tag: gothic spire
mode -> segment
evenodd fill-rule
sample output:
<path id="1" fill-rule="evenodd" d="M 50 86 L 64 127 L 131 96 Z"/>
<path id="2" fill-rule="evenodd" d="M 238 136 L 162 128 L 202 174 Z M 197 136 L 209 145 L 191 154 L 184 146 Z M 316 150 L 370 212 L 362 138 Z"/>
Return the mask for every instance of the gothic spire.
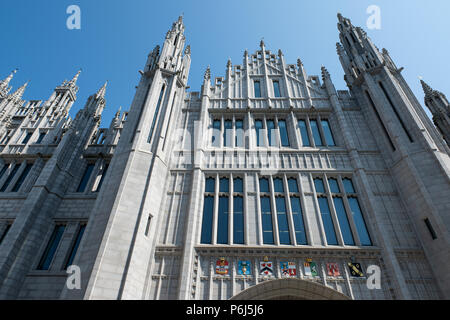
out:
<path id="1" fill-rule="evenodd" d="M 420 81 L 426 98 L 431 97 L 432 93 L 433 93 L 433 89 L 424 81 L 421 79 Z"/>
<path id="2" fill-rule="evenodd" d="M 28 85 L 29 81 L 28 81 L 24 84 L 13 93 L 12 96 L 14 99 L 19 100 L 21 99 L 24 93 L 26 88 Z"/>
<path id="3" fill-rule="evenodd" d="M 108 81 L 106 81 L 102 87 L 97 91 L 96 95 L 96 99 L 103 98 L 105 97 L 106 89 L 106 88 Z"/>
<path id="4" fill-rule="evenodd" d="M 73 78 L 73 79 L 68 82 L 67 85 L 73 87 L 77 86 L 76 85 L 76 83 L 78 79 L 81 72 L 81 69 L 80 69 Z"/>

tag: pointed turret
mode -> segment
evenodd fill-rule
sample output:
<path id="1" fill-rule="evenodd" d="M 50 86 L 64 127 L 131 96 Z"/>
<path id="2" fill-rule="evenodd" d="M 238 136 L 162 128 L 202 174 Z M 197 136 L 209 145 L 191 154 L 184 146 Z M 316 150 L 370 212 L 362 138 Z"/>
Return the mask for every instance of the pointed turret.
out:
<path id="1" fill-rule="evenodd" d="M 12 79 L 14 75 L 18 70 L 19 69 L 16 69 L 12 71 L 8 77 L 3 80 L 0 80 L 0 97 L 4 97 L 8 94 L 11 89 L 9 86 L 10 82 Z"/>
<path id="2" fill-rule="evenodd" d="M 106 87 L 108 82 L 107 80 L 102 87 L 97 91 L 96 96 L 97 99 L 102 98 L 104 99 L 106 91 Z"/>
<path id="3" fill-rule="evenodd" d="M 28 85 L 29 81 L 28 81 L 24 84 L 13 93 L 12 96 L 13 99 L 18 100 L 22 99 L 23 93 L 24 95 L 25 90 Z"/>

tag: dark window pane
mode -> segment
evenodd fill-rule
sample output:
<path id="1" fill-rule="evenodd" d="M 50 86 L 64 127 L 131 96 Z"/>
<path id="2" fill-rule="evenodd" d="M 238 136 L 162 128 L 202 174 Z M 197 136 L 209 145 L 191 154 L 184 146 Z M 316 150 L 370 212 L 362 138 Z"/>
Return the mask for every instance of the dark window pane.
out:
<path id="1" fill-rule="evenodd" d="M 299 120 L 298 125 L 299 125 L 302 141 L 302 145 L 305 146 L 309 146 L 311 145 L 310 142 L 307 129 L 306 122 L 303 120 Z"/>
<path id="2" fill-rule="evenodd" d="M 18 191 L 25 180 L 33 165 L 34 164 L 28 163 L 27 164 L 25 168 L 19 178 L 11 191 L 13 192 L 17 192 Z"/>
<path id="3" fill-rule="evenodd" d="M 273 83 L 274 93 L 275 97 L 281 97 L 279 83 L 278 81 L 273 81 Z"/>
<path id="4" fill-rule="evenodd" d="M 206 178 L 205 187 L 205 192 L 215 193 L 215 179 L 213 178 Z"/>
<path id="5" fill-rule="evenodd" d="M 92 172 L 94 167 L 94 164 L 88 164 L 88 166 L 86 168 L 81 181 L 78 187 L 76 192 L 84 192 L 88 183 Z"/>
<path id="6" fill-rule="evenodd" d="M 262 221 L 263 239 L 263 243 L 266 244 L 274 244 L 273 232 L 272 215 L 270 202 L 270 198 L 268 197 L 261 197 L 261 207 Z"/>
<path id="7" fill-rule="evenodd" d="M 355 190 L 352 182 L 351 179 L 348 178 L 344 178 L 342 181 L 344 186 L 345 192 L 348 193 L 355 193 Z"/>
<path id="8" fill-rule="evenodd" d="M 22 144 L 26 144 L 29 140 L 31 137 L 33 133 L 31 132 L 27 132 L 25 137 L 22 142 Z"/>
<path id="9" fill-rule="evenodd" d="M 224 146 L 229 147 L 231 146 L 232 128 L 232 121 L 230 120 L 225 120 L 224 123 L 224 131 L 223 136 Z"/>
<path id="10" fill-rule="evenodd" d="M 282 146 L 287 147 L 290 145 L 289 140 L 286 124 L 287 123 L 283 120 L 279 120 L 278 123 L 280 134 L 281 142 Z"/>
<path id="11" fill-rule="evenodd" d="M 215 147 L 220 147 L 220 138 L 219 138 L 221 134 L 221 121 L 219 120 L 214 120 L 213 123 L 213 128 L 212 141 L 212 145 Z"/>
<path id="12" fill-rule="evenodd" d="M 273 179 L 274 185 L 274 192 L 282 192 L 280 193 L 284 192 L 283 181 L 281 178 L 275 178 Z"/>
<path id="13" fill-rule="evenodd" d="M 236 192 L 243 192 L 243 180 L 240 178 L 234 178 L 234 182 L 233 191 Z"/>
<path id="14" fill-rule="evenodd" d="M 277 217 L 279 233 L 279 236 L 280 244 L 291 244 L 289 232 L 289 228 L 286 211 L 285 198 L 283 197 L 278 197 L 274 200 L 276 201 Z"/>
<path id="15" fill-rule="evenodd" d="M 297 181 L 295 178 L 289 178 L 288 180 L 289 192 L 299 192 Z"/>
<path id="16" fill-rule="evenodd" d="M 260 192 L 269 192 L 269 182 L 267 178 L 261 178 L 259 179 L 260 187 Z"/>
<path id="17" fill-rule="evenodd" d="M 227 178 L 220 178 L 219 192 L 229 192 L 229 179 Z"/>
<path id="18" fill-rule="evenodd" d="M 260 98 L 261 97 L 260 82 L 258 81 L 254 81 L 254 86 L 255 96 L 256 98 Z"/>
<path id="19" fill-rule="evenodd" d="M 81 225 L 79 229 L 75 240 L 69 254 L 68 259 L 65 265 L 64 269 L 66 269 L 72 264 L 76 254 L 83 235 L 86 227 L 86 225 Z"/>
<path id="20" fill-rule="evenodd" d="M 235 123 L 235 146 L 238 147 L 243 147 L 244 145 L 244 138 L 243 121 L 241 120 L 236 120 Z"/>
<path id="21" fill-rule="evenodd" d="M 46 135 L 46 132 L 40 132 L 40 134 L 36 142 L 36 144 L 40 144 Z"/>
<path id="22" fill-rule="evenodd" d="M 8 232 L 11 227 L 11 224 L 7 224 L 5 229 L 3 233 L 0 238 L 0 245 L 6 236 Z"/>
<path id="23" fill-rule="evenodd" d="M 244 226 L 243 205 L 243 198 L 241 197 L 234 197 L 233 200 L 233 229 L 234 227 L 233 234 L 233 243 L 236 244 L 244 244 Z"/>
<path id="24" fill-rule="evenodd" d="M 102 176 L 101 177 L 98 185 L 95 191 L 93 192 L 98 192 L 100 190 L 102 185 L 108 169 L 109 165 L 110 164 L 105 164 L 105 166 L 102 172 Z"/>
<path id="25" fill-rule="evenodd" d="M 323 144 L 318 126 L 316 120 L 310 120 L 310 123 L 313 136 L 314 140 L 316 146 L 323 146 Z"/>
<path id="26" fill-rule="evenodd" d="M 267 120 L 267 132 L 268 136 L 269 146 L 276 146 L 276 141 L 275 126 L 275 122 L 272 120 Z"/>
<path id="27" fill-rule="evenodd" d="M 227 196 L 220 196 L 219 199 L 218 217 L 217 224 L 218 222 L 217 231 L 217 243 L 220 244 L 228 244 L 228 214 L 229 200 Z"/>
<path id="28" fill-rule="evenodd" d="M 300 204 L 300 199 L 296 197 L 291 197 L 291 205 L 294 225 L 297 244 L 306 245 L 307 243 L 306 235 L 303 218 L 301 203 Z"/>
<path id="29" fill-rule="evenodd" d="M 21 164 L 17 163 L 12 170 L 9 175 L 4 184 L 0 190 L 0 192 L 5 192 L 8 187 L 10 183 L 14 177 L 20 167 Z"/>
<path id="30" fill-rule="evenodd" d="M 336 179 L 330 178 L 329 180 L 328 178 L 329 188 L 330 186 L 330 191 L 333 193 L 339 193 L 340 191 L 338 183 Z"/>
<path id="31" fill-rule="evenodd" d="M 337 215 L 339 223 L 340 228 L 344 242 L 345 245 L 355 245 L 353 237 L 346 213 L 342 198 L 338 197 L 334 197 L 333 200 Z"/>
<path id="32" fill-rule="evenodd" d="M 325 140 L 328 146 L 335 146 L 335 144 L 334 140 L 328 120 L 322 120 L 321 122 L 323 131 L 325 136 Z"/>
<path id="33" fill-rule="evenodd" d="M 338 244 L 335 232 L 333 221 L 331 216 L 327 198 L 321 197 L 319 197 L 318 200 L 321 213 L 321 216 L 326 236 L 327 244 L 330 245 L 336 245 Z"/>
<path id="34" fill-rule="evenodd" d="M 352 213 L 353 218 L 358 234 L 360 241 L 363 246 L 371 246 L 372 244 L 369 234 L 367 230 L 365 221 L 360 208 L 357 198 L 349 197 L 351 198 L 348 198 L 349 203 Z"/>
<path id="35" fill-rule="evenodd" d="M 65 225 L 57 225 L 54 230 L 48 243 L 37 269 L 40 270 L 48 270 L 55 254 L 65 229 Z"/>
<path id="36" fill-rule="evenodd" d="M 1 170 L 0 173 L 0 179 L 1 179 L 8 168 L 9 168 L 10 164 L 8 163 L 9 164 L 5 164 Z"/>
<path id="37" fill-rule="evenodd" d="M 206 196 L 204 199 L 203 217 L 202 221 L 201 242 L 203 244 L 211 244 L 212 240 L 212 224 L 214 205 L 214 197 L 210 196 Z"/>
<path id="38" fill-rule="evenodd" d="M 262 146 L 263 144 L 262 138 L 263 130 L 263 124 L 262 120 L 255 120 L 256 139 L 257 140 L 256 142 L 257 146 Z"/>
<path id="39" fill-rule="evenodd" d="M 150 131 L 147 142 L 151 142 L 152 137 L 156 122 L 159 116 L 159 112 L 164 94 L 165 88 L 165 84 L 163 84 L 161 89 L 157 104 L 156 109 L 155 108 L 152 124 L 150 130 Z"/>
<path id="40" fill-rule="evenodd" d="M 323 180 L 319 178 L 315 178 L 314 180 L 315 188 L 316 192 L 319 193 L 325 193 L 325 189 L 324 187 Z"/>

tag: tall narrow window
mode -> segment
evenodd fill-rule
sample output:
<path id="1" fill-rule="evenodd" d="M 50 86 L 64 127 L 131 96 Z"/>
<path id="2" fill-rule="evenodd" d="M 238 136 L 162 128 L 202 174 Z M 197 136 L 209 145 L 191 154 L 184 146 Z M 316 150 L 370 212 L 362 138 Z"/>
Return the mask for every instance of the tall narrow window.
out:
<path id="1" fill-rule="evenodd" d="M 319 178 L 315 178 L 314 181 L 315 189 L 317 193 L 325 193 L 325 188 L 323 182 L 323 180 Z"/>
<path id="2" fill-rule="evenodd" d="M 338 184 L 337 180 L 333 178 L 329 178 L 328 181 L 330 189 L 330 192 L 333 193 L 340 193 L 339 185 Z"/>
<path id="3" fill-rule="evenodd" d="M 261 96 L 261 94 L 260 81 L 254 81 L 254 90 L 255 98 L 260 98 Z"/>
<path id="4" fill-rule="evenodd" d="M 346 213 L 343 201 L 341 197 L 333 197 L 333 200 L 337 215 L 339 224 L 343 239 L 345 245 L 355 245 L 352 233 Z"/>
<path id="5" fill-rule="evenodd" d="M 431 223 L 427 217 L 424 221 L 429 232 L 433 240 L 437 239 L 437 236 L 435 231 L 431 224 Z M 1 240 L 0 242 L 1 244 Z"/>
<path id="6" fill-rule="evenodd" d="M 402 127 L 408 138 L 410 142 L 414 142 L 405 124 L 400 116 L 391 99 L 383 85 L 382 82 L 379 82 L 379 85 L 383 92 L 390 105 Z"/>
<path id="7" fill-rule="evenodd" d="M 220 147 L 220 143 L 221 127 L 221 121 L 219 120 L 214 120 L 213 123 L 213 127 L 212 142 L 212 146 L 215 147 Z"/>
<path id="8" fill-rule="evenodd" d="M 295 231 L 295 235 L 297 244 L 303 245 L 307 245 L 307 242 L 305 229 L 304 225 L 302 209 L 300 201 L 300 198 L 293 196 L 290 197 L 291 202 L 292 214 L 294 225 Z"/>
<path id="9" fill-rule="evenodd" d="M 261 206 L 262 221 L 263 239 L 263 243 L 266 244 L 274 244 L 273 231 L 272 215 L 270 202 L 270 198 L 267 196 L 263 196 L 260 198 Z"/>
<path id="10" fill-rule="evenodd" d="M 85 224 L 81 224 L 79 228 L 74 242 L 69 252 L 70 252 L 68 256 L 67 260 L 65 264 L 64 269 L 65 270 L 70 266 L 71 266 L 75 257 L 85 230 L 86 226 Z"/>
<path id="11" fill-rule="evenodd" d="M 34 132 L 28 131 L 27 132 L 25 138 L 22 140 L 22 144 L 26 144 L 30 139 L 33 133 Z"/>
<path id="12" fill-rule="evenodd" d="M 302 141 L 302 145 L 304 146 L 308 146 L 312 145 L 310 143 L 309 137 L 305 120 L 299 120 L 298 123 L 301 135 Z"/>
<path id="13" fill-rule="evenodd" d="M 231 147 L 232 139 L 231 141 L 232 133 L 232 120 L 225 120 L 224 123 L 223 142 L 224 140 L 223 146 L 226 147 Z"/>
<path id="14" fill-rule="evenodd" d="M 294 193 L 298 193 L 299 191 L 297 183 L 297 180 L 294 178 L 289 178 L 288 181 L 289 192 Z"/>
<path id="15" fill-rule="evenodd" d="M 329 245 L 338 245 L 338 244 L 335 231 L 334 226 L 329 207 L 327 198 L 325 197 L 318 197 L 319 206 L 324 229 L 325 231 L 327 243 Z"/>
<path id="16" fill-rule="evenodd" d="M 366 224 L 359 205 L 357 198 L 351 197 L 348 198 L 350 208 L 352 212 L 352 216 L 360 239 L 361 245 L 366 246 L 370 246 L 373 244 L 372 243 L 371 239 L 367 230 Z"/>
<path id="17" fill-rule="evenodd" d="M 228 222 L 229 214 L 228 210 L 229 204 L 229 200 L 228 196 L 220 196 L 219 198 L 218 219 L 217 224 L 218 222 L 217 233 L 217 243 L 220 244 L 228 244 Z"/>
<path id="18" fill-rule="evenodd" d="M 262 120 L 255 120 L 255 124 L 256 138 L 256 142 L 257 146 L 261 146 L 263 145 L 262 138 L 263 124 Z"/>
<path id="19" fill-rule="evenodd" d="M 6 236 L 8 232 L 11 227 L 11 223 L 8 223 L 0 238 L 0 246 L 2 242 Z"/>
<path id="20" fill-rule="evenodd" d="M 383 130 L 393 151 L 397 150 L 396 149 L 394 145 L 382 120 L 378 112 L 372 99 L 370 95 L 366 90 L 365 93 L 368 99 L 369 103 L 369 104 L 374 112 L 378 120 L 381 125 L 381 127 Z"/>
<path id="21" fill-rule="evenodd" d="M 310 120 L 310 124 L 314 140 L 316 146 L 323 146 L 322 138 L 321 137 L 317 122 L 316 120 Z"/>
<path id="22" fill-rule="evenodd" d="M 215 180 L 214 178 L 206 178 L 205 183 L 205 192 L 203 212 L 202 226 L 201 235 L 201 244 L 212 244 L 212 226 L 214 207 Z"/>
<path id="23" fill-rule="evenodd" d="M 325 137 L 326 144 L 329 146 L 335 146 L 335 143 L 330 126 L 328 120 L 321 120 L 322 127 Z"/>
<path id="24" fill-rule="evenodd" d="M 267 120 L 266 122 L 267 126 L 267 130 L 269 146 L 276 146 L 276 139 L 275 128 L 275 124 L 274 120 Z"/>
<path id="25" fill-rule="evenodd" d="M 41 131 L 38 138 L 36 142 L 36 144 L 40 144 L 46 135 L 46 132 L 45 131 Z"/>
<path id="26" fill-rule="evenodd" d="M 244 138 L 243 121 L 241 120 L 235 120 L 235 146 L 238 147 L 244 147 Z"/>
<path id="27" fill-rule="evenodd" d="M 12 180 L 20 167 L 21 164 L 17 163 L 16 163 L 14 167 L 10 173 L 8 177 L 0 190 L 0 192 L 5 192 L 9 185 Z"/>
<path id="28" fill-rule="evenodd" d="M 76 192 L 84 192 L 86 188 L 90 178 L 92 172 L 94 168 L 94 164 L 88 164 L 85 170 L 82 178 Z"/>
<path id="29" fill-rule="evenodd" d="M 13 192 L 17 192 L 18 191 L 25 180 L 33 165 L 32 163 L 27 163 L 25 168 L 14 186 L 11 191 Z"/>
<path id="30" fill-rule="evenodd" d="M 109 167 L 109 165 L 107 162 L 104 166 L 100 180 L 94 192 L 98 192 L 100 190 L 106 175 L 107 171 Z"/>
<path id="31" fill-rule="evenodd" d="M 238 193 L 242 193 L 243 191 L 243 182 L 242 178 L 234 178 L 233 183 L 234 181 L 233 188 L 233 192 Z"/>
<path id="32" fill-rule="evenodd" d="M 289 228 L 288 223 L 286 210 L 285 199 L 284 197 L 277 197 L 275 198 L 277 214 L 277 218 L 279 233 L 279 238 L 280 244 L 284 244 L 287 245 L 291 244 L 289 232 Z"/>
<path id="33" fill-rule="evenodd" d="M 285 147 L 289 147 L 290 144 L 289 141 L 288 133 L 285 120 L 280 120 L 279 119 L 278 124 L 280 135 L 281 141 L 281 145 Z"/>
<path id="34" fill-rule="evenodd" d="M 239 195 L 240 196 L 234 196 L 233 199 L 233 243 L 236 244 L 244 244 L 244 227 L 243 204 L 243 197 Z"/>
<path id="35" fill-rule="evenodd" d="M 39 270 L 48 270 L 55 254 L 63 234 L 65 229 L 65 225 L 56 225 L 55 228 L 47 245 L 46 248 L 37 268 Z"/>
<path id="36" fill-rule="evenodd" d="M 206 196 L 204 197 L 203 218 L 202 222 L 201 239 L 201 243 L 204 244 L 211 244 L 212 240 L 212 223 L 214 207 L 214 197 L 212 196 Z"/>
<path id="37" fill-rule="evenodd" d="M 277 81 L 273 81 L 273 85 L 274 93 L 275 97 L 281 97 L 280 89 L 279 84 L 279 82 Z"/>
<path id="38" fill-rule="evenodd" d="M 155 126 L 157 120 L 159 115 L 159 111 L 161 106 L 165 90 L 165 84 L 163 84 L 161 89 L 157 104 L 156 109 L 155 108 L 152 124 L 150 130 L 150 131 L 147 142 L 150 143 L 152 138 L 153 133 Z"/>

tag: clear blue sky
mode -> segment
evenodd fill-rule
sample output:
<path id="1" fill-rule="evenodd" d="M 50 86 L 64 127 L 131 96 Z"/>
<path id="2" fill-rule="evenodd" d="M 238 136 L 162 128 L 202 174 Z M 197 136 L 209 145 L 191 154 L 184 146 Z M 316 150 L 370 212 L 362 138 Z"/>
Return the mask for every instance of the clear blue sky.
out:
<path id="1" fill-rule="evenodd" d="M 264 37 L 267 48 L 274 52 L 281 48 L 288 63 L 295 63 L 300 56 L 309 75 L 319 75 L 322 63 L 327 67 L 338 89 L 346 89 L 335 46 L 338 40 L 337 21 L 337 11 L 351 19 L 354 25 L 363 27 L 379 48 L 387 48 L 397 65 L 405 67 L 403 75 L 422 104 L 423 93 L 417 77 L 422 76 L 432 87 L 450 95 L 450 65 L 448 61 L 450 45 L 450 0 L 414 0 L 379 1 L 375 0 L 310 1 L 290 0 L 229 0 L 225 1 L 201 0 L 183 1 L 111 0 L 0 0 L 0 78 L 5 78 L 16 66 L 20 69 L 12 83 L 14 89 L 31 79 L 24 98 L 46 100 L 57 86 L 65 79 L 71 79 L 79 68 L 83 69 L 78 84 L 80 88 L 77 101 L 70 112 L 72 118 L 85 103 L 88 96 L 95 92 L 108 79 L 107 106 L 103 115 L 102 126 L 107 126 L 119 106 L 125 110 L 129 109 L 139 78 L 138 70 L 143 68 L 148 53 L 158 44 L 162 44 L 167 31 L 180 14 L 184 13 L 187 43 L 191 45 L 192 61 L 189 83 L 192 91 L 199 91 L 204 71 L 209 63 L 213 77 L 224 75 L 228 57 L 236 64 L 242 63 L 244 49 L 248 49 L 250 53 L 258 50 L 260 39 Z M 67 6 L 77 4 L 81 9 L 81 30 L 67 30 Z M 366 10 L 369 5 L 378 5 L 381 10 L 381 30 L 367 30 L 366 23 L 368 16 Z"/>

